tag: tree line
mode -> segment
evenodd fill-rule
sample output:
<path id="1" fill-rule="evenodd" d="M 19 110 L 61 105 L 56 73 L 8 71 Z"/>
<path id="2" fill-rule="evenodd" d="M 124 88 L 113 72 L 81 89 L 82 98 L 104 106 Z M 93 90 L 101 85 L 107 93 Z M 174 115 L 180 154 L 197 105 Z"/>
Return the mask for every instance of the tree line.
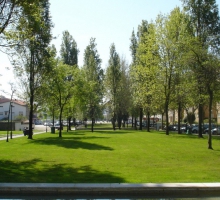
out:
<path id="1" fill-rule="evenodd" d="M 147 116 L 148 132 L 150 123 L 150 116 L 159 113 L 166 118 L 166 135 L 169 135 L 168 122 L 168 110 L 178 110 L 178 125 L 182 120 L 184 111 L 189 115 L 197 109 L 199 114 L 199 137 L 202 137 L 203 110 L 204 106 L 208 106 L 209 112 L 209 127 L 208 148 L 212 150 L 211 119 L 211 113 L 219 99 L 219 88 L 220 64 L 219 60 L 220 24 L 218 5 L 215 0 L 182 0 L 182 7 L 176 7 L 167 14 L 159 14 L 154 21 L 142 20 L 136 31 L 131 29 L 130 50 L 132 59 L 131 64 L 118 54 L 115 43 L 110 44 L 108 65 L 104 71 L 101 66 L 102 61 L 98 52 L 95 38 L 91 38 L 84 52 L 83 66 L 78 66 L 78 50 L 77 43 L 67 29 L 63 33 L 59 57 L 55 47 L 50 45 L 52 38 L 51 32 L 53 25 L 49 10 L 49 0 L 0 0 L 0 6 L 1 17 L 0 22 L 0 48 L 9 54 L 16 74 L 20 81 L 24 96 L 29 100 L 30 112 L 30 123 L 34 112 L 40 109 L 54 117 L 59 117 L 60 123 L 65 117 L 69 122 L 73 119 L 78 118 L 86 120 L 91 118 L 93 131 L 95 119 L 99 118 L 104 110 L 111 114 L 110 118 L 114 129 L 123 127 L 129 117 L 133 117 L 136 124 L 136 119 L 140 118 L 140 129 L 142 129 L 142 121 L 143 115 Z M 61 129 L 58 137 L 62 137 Z M 31 123 L 28 129 L 32 129 Z M 29 135 L 30 140 L 33 135 Z"/>

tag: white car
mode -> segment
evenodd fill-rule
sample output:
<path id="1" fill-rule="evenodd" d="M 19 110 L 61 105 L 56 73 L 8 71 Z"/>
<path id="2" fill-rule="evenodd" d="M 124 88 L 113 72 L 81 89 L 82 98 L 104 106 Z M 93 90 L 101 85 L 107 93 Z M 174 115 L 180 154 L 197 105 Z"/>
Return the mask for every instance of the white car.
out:
<path id="1" fill-rule="evenodd" d="M 52 126 L 53 124 L 49 122 L 45 122 L 44 125 L 45 126 Z"/>
<path id="2" fill-rule="evenodd" d="M 215 128 L 211 130 L 212 135 L 215 135 L 220 134 L 220 128 L 218 127 L 219 128 Z"/>

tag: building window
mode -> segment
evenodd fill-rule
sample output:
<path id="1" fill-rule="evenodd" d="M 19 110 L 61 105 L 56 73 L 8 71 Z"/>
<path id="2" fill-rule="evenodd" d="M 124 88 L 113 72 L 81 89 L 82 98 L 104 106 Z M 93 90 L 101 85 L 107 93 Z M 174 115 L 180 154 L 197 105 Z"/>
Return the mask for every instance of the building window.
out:
<path id="1" fill-rule="evenodd" d="M 19 116 L 23 116 L 23 112 L 21 111 L 19 111 Z"/>
<path id="2" fill-rule="evenodd" d="M 3 115 L 3 112 L 0 112 L 0 115 Z"/>
<path id="3" fill-rule="evenodd" d="M 8 111 L 5 111 L 5 116 L 9 115 L 8 114 Z"/>

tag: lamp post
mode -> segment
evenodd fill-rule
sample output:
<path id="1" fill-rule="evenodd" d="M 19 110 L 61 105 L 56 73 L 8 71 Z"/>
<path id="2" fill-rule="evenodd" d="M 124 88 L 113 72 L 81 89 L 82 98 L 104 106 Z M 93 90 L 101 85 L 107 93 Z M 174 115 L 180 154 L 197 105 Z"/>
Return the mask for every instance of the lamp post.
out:
<path id="1" fill-rule="evenodd" d="M 13 102 L 12 101 L 10 102 L 11 106 L 11 128 L 10 139 L 12 139 L 12 131 L 13 127 L 12 118 L 12 109 L 13 105 L 12 104 Z"/>
<path id="2" fill-rule="evenodd" d="M 8 140 L 9 128 L 9 121 L 10 115 L 11 105 L 11 101 L 10 101 L 8 115 L 8 122 L 7 133 L 7 137 L 6 142 L 10 141 Z"/>
<path id="3" fill-rule="evenodd" d="M 12 90 L 11 99 L 9 105 L 8 118 L 8 122 L 7 133 L 7 137 L 6 142 L 10 141 L 8 140 L 9 128 L 9 121 L 11 109 L 11 106 L 13 95 L 16 90 Z M 12 116 L 12 115 L 11 114 L 11 116 Z M 12 133 L 12 132 L 11 131 L 11 133 Z"/>

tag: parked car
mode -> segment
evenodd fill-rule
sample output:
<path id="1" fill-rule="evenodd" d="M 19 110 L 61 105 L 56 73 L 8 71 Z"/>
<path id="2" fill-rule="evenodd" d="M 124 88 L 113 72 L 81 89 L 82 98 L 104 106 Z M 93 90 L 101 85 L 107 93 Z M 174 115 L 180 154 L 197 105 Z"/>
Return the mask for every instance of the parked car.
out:
<path id="1" fill-rule="evenodd" d="M 203 132 L 202 130 L 202 132 L 207 134 L 209 130 L 209 125 L 207 124 L 203 124 L 202 127 Z M 193 125 L 192 128 L 192 133 L 198 133 L 199 128 L 198 125 Z M 212 129 L 215 128 L 215 125 L 213 124 L 211 125 Z"/>
<path id="2" fill-rule="evenodd" d="M 208 134 L 209 130 L 209 125 L 205 124 L 207 125 L 204 125 L 204 129 L 203 133 Z M 211 126 L 211 132 L 212 130 L 212 129 L 216 128 L 216 127 L 213 123 Z"/>
<path id="3" fill-rule="evenodd" d="M 178 126 L 176 125 L 169 125 L 168 127 L 169 131 L 177 131 L 178 130 Z M 166 126 L 164 126 L 165 131 L 166 130 Z"/>
<path id="4" fill-rule="evenodd" d="M 188 126 L 181 126 L 180 129 L 181 134 L 182 133 L 186 133 L 188 129 L 189 131 L 190 127 L 191 126 L 186 125 Z"/>
<path id="5" fill-rule="evenodd" d="M 191 130 L 193 134 L 194 133 L 198 133 L 198 128 L 199 130 L 198 125 L 193 125 Z"/>
<path id="6" fill-rule="evenodd" d="M 216 128 L 213 128 L 211 131 L 212 134 L 215 135 L 220 134 L 220 127 Z"/>
<path id="7" fill-rule="evenodd" d="M 60 127 L 62 131 L 63 129 L 63 125 L 61 125 L 58 123 L 57 123 L 54 125 L 55 129 L 60 130 Z"/>

